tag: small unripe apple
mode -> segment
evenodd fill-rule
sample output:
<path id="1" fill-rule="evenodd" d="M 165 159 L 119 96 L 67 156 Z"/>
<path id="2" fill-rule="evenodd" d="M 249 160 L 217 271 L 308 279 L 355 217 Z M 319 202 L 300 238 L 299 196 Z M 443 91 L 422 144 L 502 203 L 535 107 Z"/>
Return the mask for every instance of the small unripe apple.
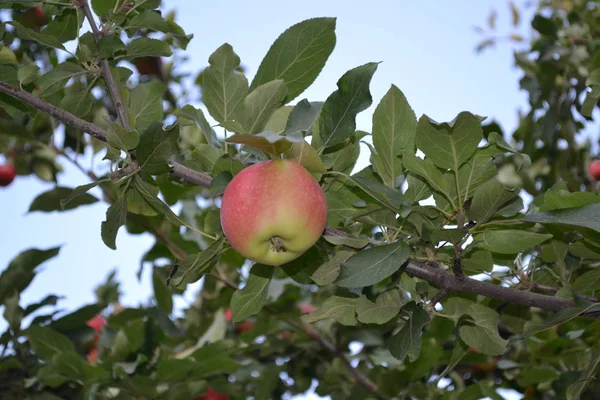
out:
<path id="1" fill-rule="evenodd" d="M 222 229 L 231 246 L 244 257 L 266 265 L 279 266 L 295 259 L 300 256 L 316 243 L 326 227 L 327 213 L 327 205 L 324 193 L 319 184 L 304 167 L 292 160 L 279 159 L 260 162 L 244 169 L 236 175 L 228 185 L 222 197 L 221 216 Z"/>
<path id="2" fill-rule="evenodd" d="M 600 179 L 600 161 L 593 161 L 589 163 L 588 167 L 588 171 L 590 175 L 595 181 L 599 181 Z"/>
<path id="3" fill-rule="evenodd" d="M 0 186 L 6 187 L 7 186 L 12 183 L 16 175 L 16 170 L 14 166 L 9 164 L 4 164 L 6 165 L 0 165 Z"/>

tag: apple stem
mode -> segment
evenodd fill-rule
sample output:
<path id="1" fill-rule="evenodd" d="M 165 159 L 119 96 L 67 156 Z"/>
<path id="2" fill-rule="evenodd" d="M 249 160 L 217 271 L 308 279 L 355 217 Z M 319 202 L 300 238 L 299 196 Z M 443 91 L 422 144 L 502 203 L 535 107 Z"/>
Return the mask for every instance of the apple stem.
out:
<path id="1" fill-rule="evenodd" d="M 270 240 L 273 247 L 276 252 L 285 252 L 287 251 L 285 247 L 281 238 L 277 236 L 275 236 L 270 239 Z"/>

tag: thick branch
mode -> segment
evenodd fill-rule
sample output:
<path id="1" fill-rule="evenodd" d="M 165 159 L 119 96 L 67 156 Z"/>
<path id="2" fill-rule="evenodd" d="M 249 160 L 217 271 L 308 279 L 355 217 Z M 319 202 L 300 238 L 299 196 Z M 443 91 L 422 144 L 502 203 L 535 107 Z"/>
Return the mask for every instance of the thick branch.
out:
<path id="1" fill-rule="evenodd" d="M 116 82 L 110 71 L 110 67 L 108 62 L 105 58 L 100 61 L 101 71 L 112 99 L 115 106 L 118 117 L 123 127 L 129 132 L 131 129 L 127 112 L 122 102 Z M 98 28 L 89 4 L 88 0 L 79 0 L 79 4 L 83 11 L 91 27 L 97 45 L 102 37 L 102 34 Z"/>
<path id="2" fill-rule="evenodd" d="M 414 260 L 410 260 L 406 268 L 406 272 L 437 286 L 452 291 L 468 292 L 507 302 L 554 311 L 575 306 L 573 301 L 568 299 L 520 290 L 480 281 L 466 277 L 461 279 L 439 268 L 432 267 L 424 263 Z M 0 81 L 0 92 L 10 95 L 47 113 L 60 121 L 73 127 L 84 131 L 101 140 L 106 141 L 106 132 L 94 125 L 75 116 L 68 112 L 43 101 L 27 92 L 4 83 Z M 183 181 L 209 188 L 213 178 L 175 162 L 171 162 L 172 173 Z M 338 229 L 327 227 L 324 235 L 350 237 L 347 233 Z"/>

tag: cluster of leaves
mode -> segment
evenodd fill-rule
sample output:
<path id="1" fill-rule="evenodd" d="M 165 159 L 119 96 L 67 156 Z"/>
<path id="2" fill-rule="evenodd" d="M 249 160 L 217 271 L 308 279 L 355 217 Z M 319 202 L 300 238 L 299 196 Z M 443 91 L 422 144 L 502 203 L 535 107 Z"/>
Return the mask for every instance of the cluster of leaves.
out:
<path id="1" fill-rule="evenodd" d="M 325 101 L 297 100 L 323 69 L 335 46 L 335 18 L 312 18 L 290 27 L 273 43 L 250 83 L 232 46 L 225 44 L 214 51 L 196 81 L 211 122 L 201 107 L 162 104 L 169 94 L 162 74 L 139 82 L 125 62 L 140 57 L 168 57 L 192 38 L 158 10 L 159 1 L 91 1 L 104 24 L 97 44 L 92 33 L 81 33 L 82 3 L 42 5 L 49 18 L 46 27 L 35 29 L 17 21 L 30 2 L 11 2 L 12 19 L 0 24 L 1 79 L 106 130 L 106 143 L 84 137 L 83 132 L 66 126 L 63 143 L 55 141 L 56 120 L 6 95 L 0 95 L 1 151 L 25 172 L 56 182 L 58 153 L 70 162 L 88 146 L 102 152 L 112 170 L 75 189 L 56 185 L 33 200 L 30 212 L 64 211 L 100 201 L 87 191 L 98 187 L 109 205 L 101 230 L 102 241 L 113 250 L 122 227 L 132 234 L 151 233 L 158 239 L 140 261 L 152 265 L 154 296 L 145 307 L 123 308 L 112 275 L 97 291 L 98 301 L 68 314 L 40 313 L 42 307 L 55 306 L 60 298 L 53 294 L 39 303 L 21 307 L 18 296 L 34 278 L 37 266 L 58 254 L 58 249 L 30 249 L 17 256 L 0 276 L 0 298 L 9 327 L 1 337 L 0 384 L 3 395 L 22 398 L 36 392 L 46 398 L 135 398 L 190 399 L 211 388 L 238 398 L 268 399 L 305 392 L 316 379 L 318 393 L 335 399 L 396 398 L 499 398 L 498 387 L 571 399 L 600 389 L 590 378 L 600 358 L 598 321 L 577 315 L 598 311 L 594 292 L 600 289 L 600 226 L 597 219 L 600 195 L 572 190 L 567 179 L 539 192 L 527 207 L 518 193 L 527 185 L 509 185 L 498 172 L 508 164 L 522 175 L 534 170 L 540 153 L 518 142 L 508 144 L 494 124 L 482 125 L 486 118 L 464 111 L 451 122 L 439 123 L 424 115 L 418 119 L 401 90 L 393 85 L 375 106 L 371 132 L 356 130 L 356 116 L 374 104 L 368 87 L 379 65 L 371 62 L 351 69 L 338 79 L 337 88 Z M 229 247 L 221 231 L 218 199 L 229 181 L 249 164 L 279 156 L 298 161 L 321 183 L 328 202 L 328 226 L 345 231 L 349 237 L 327 232 L 317 244 L 296 260 L 277 268 L 251 264 Z M 573 299 L 573 306 L 548 317 L 544 311 L 466 293 L 446 293 L 404 271 L 421 262 L 465 276 L 484 276 L 492 284 L 536 291 L 548 287 L 562 299 Z M 129 122 L 120 123 L 102 72 L 102 60 L 108 60 Z M 201 278 L 204 285 L 194 304 L 181 314 L 174 311 L 173 300 Z M 95 333 L 85 322 L 102 311 L 109 318 L 98 339 L 98 360 L 86 361 Z M 205 188 L 173 176 L 175 164 L 207 177 Z M 369 146 L 371 165 L 353 174 L 362 142 Z M 64 42 L 77 38 L 77 51 L 58 63 L 57 54 L 65 55 Z M 352 341 L 363 345 L 351 364 L 345 358 Z M 309 332 L 307 323 L 334 346 L 333 353 Z M 44 174 L 35 166 L 41 152 L 50 154 Z M 356 385 L 356 373 L 367 376 L 378 388 Z M 315 304 L 317 308 L 302 317 L 299 304 Z M 448 376 L 452 383 L 443 388 L 430 384 Z M 165 41 L 147 37 L 164 34 Z"/>
<path id="2" fill-rule="evenodd" d="M 532 36 L 530 41 L 514 51 L 515 66 L 522 72 L 520 87 L 528 96 L 529 109 L 521 111 L 518 128 L 511 134 L 517 148 L 532 158 L 532 168 L 516 172 L 508 159 L 501 172 L 507 180 L 517 180 L 530 195 L 540 195 L 559 182 L 566 182 L 569 191 L 594 190 L 594 182 L 587 173 L 587 165 L 594 155 L 589 153 L 589 148 L 594 146 L 596 135 L 586 129 L 600 98 L 600 44 L 599 39 L 600 27 L 597 23 L 600 13 L 597 1 L 571 0 L 565 1 L 541 1 L 530 4 L 535 8 L 534 18 L 527 24 L 523 24 L 519 7 L 510 1 L 512 32 L 508 38 L 517 43 L 525 42 L 522 30 L 529 28 Z M 477 49 L 482 50 L 502 41 L 506 36 L 497 34 L 496 11 L 491 12 L 488 22 L 489 31 L 477 28 L 485 36 Z M 495 122 L 490 125 L 502 132 Z"/>

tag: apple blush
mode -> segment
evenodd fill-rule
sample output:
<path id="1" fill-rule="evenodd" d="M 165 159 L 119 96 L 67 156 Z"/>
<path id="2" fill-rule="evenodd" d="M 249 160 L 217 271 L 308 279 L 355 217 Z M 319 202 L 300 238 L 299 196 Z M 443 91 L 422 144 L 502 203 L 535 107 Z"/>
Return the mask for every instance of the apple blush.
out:
<path id="1" fill-rule="evenodd" d="M 243 256 L 259 263 L 274 266 L 278 266 L 296 259 L 316 243 L 326 227 L 327 213 L 327 205 L 324 193 L 319 184 L 304 167 L 292 160 L 278 159 L 257 163 L 244 169 L 236 175 L 228 185 L 222 197 L 221 216 L 221 223 L 224 234 L 232 247 Z"/>

